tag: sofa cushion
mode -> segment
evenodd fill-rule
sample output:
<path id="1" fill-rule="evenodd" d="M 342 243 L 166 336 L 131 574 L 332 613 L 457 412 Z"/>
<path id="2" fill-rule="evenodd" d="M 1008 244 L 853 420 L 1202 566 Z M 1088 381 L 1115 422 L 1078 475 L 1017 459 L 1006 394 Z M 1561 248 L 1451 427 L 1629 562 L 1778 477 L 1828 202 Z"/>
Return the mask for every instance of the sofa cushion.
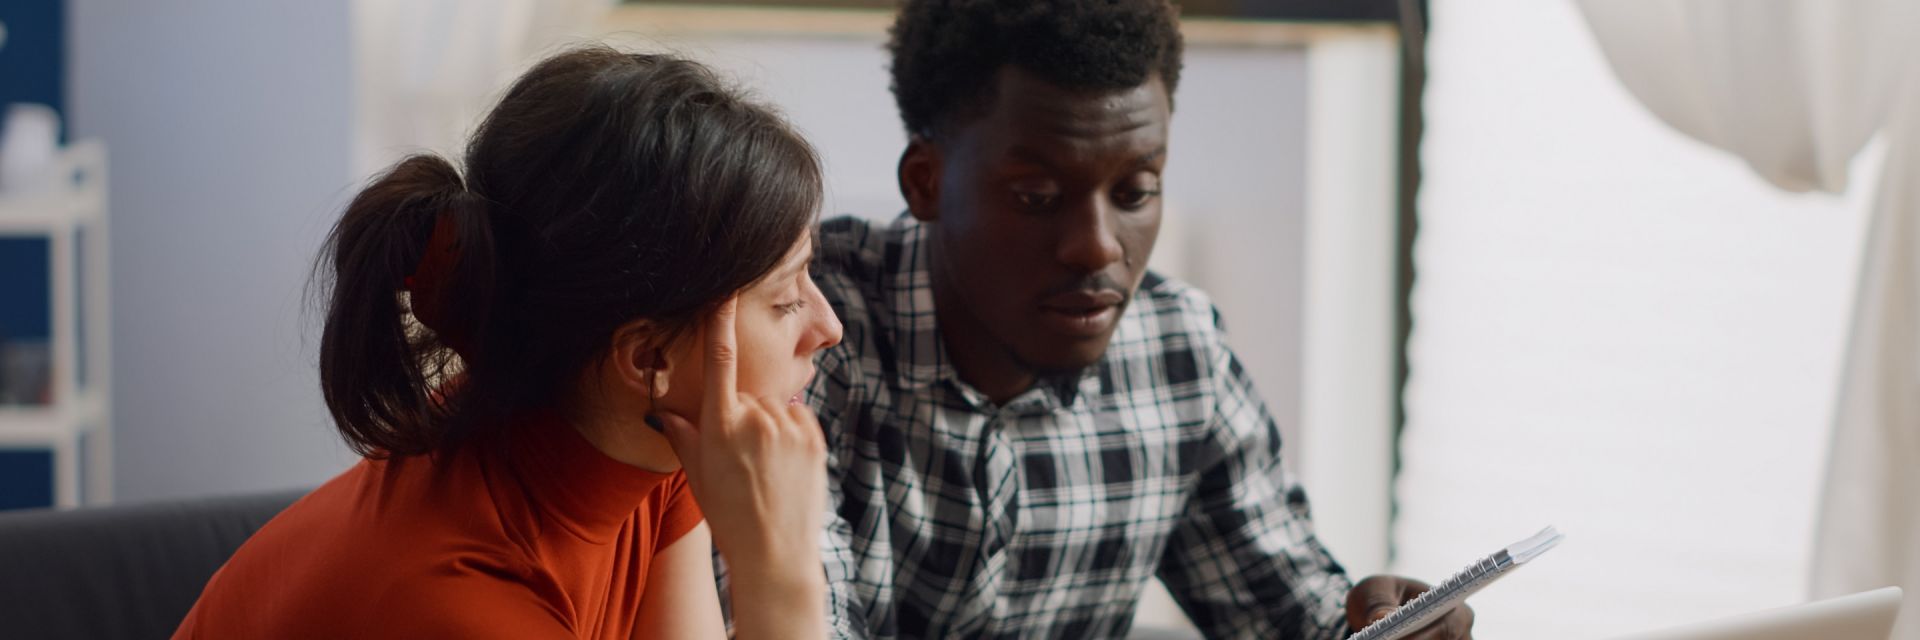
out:
<path id="1" fill-rule="evenodd" d="M 0 628 L 6 637 L 55 639 L 74 638 L 167 638 L 196 600 L 209 578 L 253 532 L 306 492 L 301 491 L 62 511 L 50 510 L 0 512 Z"/>

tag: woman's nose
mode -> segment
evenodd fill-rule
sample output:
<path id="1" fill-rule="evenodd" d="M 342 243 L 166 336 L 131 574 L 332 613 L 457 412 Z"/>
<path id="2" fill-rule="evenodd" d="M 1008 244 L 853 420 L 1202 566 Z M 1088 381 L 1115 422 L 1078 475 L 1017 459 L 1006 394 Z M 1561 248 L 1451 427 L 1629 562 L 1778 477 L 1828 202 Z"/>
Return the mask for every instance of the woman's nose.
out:
<path id="1" fill-rule="evenodd" d="M 819 310 L 814 321 L 813 333 L 814 337 L 809 353 L 813 353 L 833 347 L 841 341 L 843 331 L 843 327 L 832 307 L 821 300 L 822 304 L 815 305 Z"/>

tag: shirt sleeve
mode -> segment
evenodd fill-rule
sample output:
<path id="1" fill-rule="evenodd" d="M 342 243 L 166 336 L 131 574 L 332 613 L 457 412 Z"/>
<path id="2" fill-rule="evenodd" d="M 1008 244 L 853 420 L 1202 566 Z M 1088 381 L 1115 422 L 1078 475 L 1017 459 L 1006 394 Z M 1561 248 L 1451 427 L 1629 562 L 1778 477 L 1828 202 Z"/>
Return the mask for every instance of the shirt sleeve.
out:
<path id="1" fill-rule="evenodd" d="M 1216 384 L 1206 463 L 1202 466 L 1194 493 L 1157 572 L 1181 607 L 1208 638 L 1277 638 L 1331 639 L 1345 637 L 1344 600 L 1350 586 L 1348 577 L 1314 535 L 1306 493 L 1282 463 L 1280 432 L 1235 355 L 1217 340 L 1206 362 Z"/>
<path id="2" fill-rule="evenodd" d="M 846 466 L 851 455 L 852 421 L 859 413 L 854 377 L 858 372 L 850 366 L 844 351 L 835 350 L 822 359 L 822 373 L 808 391 L 810 404 L 819 410 L 818 417 L 827 442 L 829 510 L 821 542 L 821 554 L 828 584 L 827 621 L 832 637 L 864 639 L 870 637 L 862 612 L 866 609 L 854 588 L 860 577 L 852 543 L 853 527 L 842 515 Z"/>
<path id="3" fill-rule="evenodd" d="M 704 515 L 692 494 L 685 472 L 680 470 L 664 484 L 663 498 L 656 522 L 658 535 L 654 550 L 656 554 L 664 550 L 695 529 L 704 519 Z"/>

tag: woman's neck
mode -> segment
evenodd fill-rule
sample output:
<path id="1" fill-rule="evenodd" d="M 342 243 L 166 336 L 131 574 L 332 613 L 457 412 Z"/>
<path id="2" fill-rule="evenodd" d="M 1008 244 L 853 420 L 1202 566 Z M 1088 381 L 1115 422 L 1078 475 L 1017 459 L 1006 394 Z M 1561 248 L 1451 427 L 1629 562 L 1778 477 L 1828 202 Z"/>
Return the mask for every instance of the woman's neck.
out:
<path id="1" fill-rule="evenodd" d="M 570 410 L 562 411 L 566 418 L 592 446 L 617 461 L 651 472 L 668 473 L 679 470 L 681 465 L 665 436 L 655 431 L 643 422 L 644 409 L 637 407 L 613 407 L 591 402 L 579 402 Z"/>

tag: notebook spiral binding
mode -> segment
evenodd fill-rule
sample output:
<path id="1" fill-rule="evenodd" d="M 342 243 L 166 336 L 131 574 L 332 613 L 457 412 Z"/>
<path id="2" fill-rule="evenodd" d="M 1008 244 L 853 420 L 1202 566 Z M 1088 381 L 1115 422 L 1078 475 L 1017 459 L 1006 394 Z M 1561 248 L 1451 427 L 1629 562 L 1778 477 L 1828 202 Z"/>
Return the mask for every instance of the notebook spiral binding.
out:
<path id="1" fill-rule="evenodd" d="M 1503 549 L 1488 556 L 1407 603 L 1388 616 L 1373 623 L 1348 640 L 1391 640 L 1418 630 L 1424 626 L 1426 618 L 1447 611 L 1449 607 L 1440 607 L 1435 604 L 1448 600 L 1460 592 L 1470 593 L 1489 583 L 1503 569 L 1514 564 L 1509 552 Z"/>

